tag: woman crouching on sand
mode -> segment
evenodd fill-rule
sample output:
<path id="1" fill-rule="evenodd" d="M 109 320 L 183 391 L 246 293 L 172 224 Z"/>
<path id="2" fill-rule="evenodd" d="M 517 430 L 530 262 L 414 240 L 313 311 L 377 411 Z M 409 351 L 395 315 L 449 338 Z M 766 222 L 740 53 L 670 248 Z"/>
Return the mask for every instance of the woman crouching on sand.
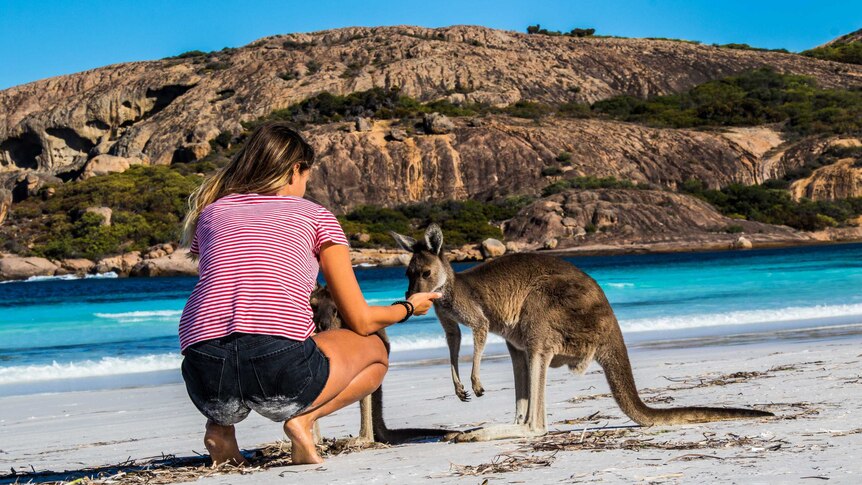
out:
<path id="1" fill-rule="evenodd" d="M 386 349 L 374 332 L 415 315 L 425 315 L 439 293 L 419 293 L 389 306 L 368 306 L 361 292 L 349 258 L 349 244 L 335 216 L 322 206 L 303 198 L 314 159 L 314 149 L 284 123 L 268 123 L 256 129 L 230 163 L 208 178 L 189 197 L 190 209 L 184 222 L 182 245 L 189 247 L 189 256 L 199 262 L 199 279 L 185 305 L 179 324 L 180 347 L 183 354 L 182 373 L 191 401 L 207 419 L 204 443 L 214 463 L 247 464 L 236 441 L 234 424 L 243 420 L 252 410 L 282 425 L 291 442 L 293 464 L 321 463 L 311 432 L 315 420 L 362 399 L 380 386 L 389 365 Z M 315 333 L 309 301 L 320 268 L 347 328 Z"/>

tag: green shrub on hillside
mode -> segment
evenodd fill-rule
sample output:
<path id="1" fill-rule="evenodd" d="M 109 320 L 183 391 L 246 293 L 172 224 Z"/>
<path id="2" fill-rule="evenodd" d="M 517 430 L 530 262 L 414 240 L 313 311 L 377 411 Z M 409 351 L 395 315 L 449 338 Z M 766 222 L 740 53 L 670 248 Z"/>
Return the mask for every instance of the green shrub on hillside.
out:
<path id="1" fill-rule="evenodd" d="M 710 203 L 724 214 L 742 216 L 746 219 L 771 224 L 785 225 L 802 230 L 812 231 L 845 224 L 852 218 L 862 214 L 862 198 L 849 199 L 837 201 L 814 201 L 804 198 L 795 202 L 787 191 L 755 185 L 751 186 L 732 184 L 720 190 L 709 189 L 702 181 L 689 180 L 680 187 L 681 191 L 689 193 Z"/>
<path id="2" fill-rule="evenodd" d="M 815 48 L 800 53 L 803 55 L 820 59 L 853 64 L 862 64 L 862 42 L 856 41 L 857 42 L 841 43 L 828 46 Z"/>
<path id="3" fill-rule="evenodd" d="M 320 71 L 321 67 L 322 67 L 320 63 L 314 59 L 310 59 L 310 60 L 306 62 L 306 70 L 307 68 L 306 74 L 311 75 L 316 73 Z"/>
<path id="4" fill-rule="evenodd" d="M 200 177 L 195 175 L 183 175 L 165 166 L 148 166 L 136 165 L 122 173 L 114 173 L 56 186 L 55 195 L 44 201 L 37 198 L 28 199 L 13 206 L 12 219 L 22 225 L 30 218 L 35 225 L 33 254 L 54 258 L 81 257 L 95 259 L 127 250 L 142 250 L 154 244 L 178 240 L 180 222 L 186 213 L 188 196 L 200 182 Z M 101 226 L 102 216 L 84 211 L 88 207 L 109 206 L 113 212 L 110 226 Z"/>
<path id="5" fill-rule="evenodd" d="M 551 31 L 541 28 L 539 24 L 528 26 L 526 30 L 527 34 L 534 34 L 554 36 L 586 37 L 593 36 L 595 33 L 595 29 L 591 28 L 584 29 L 580 28 L 572 28 L 569 32 L 563 33 L 559 31 Z"/>
<path id="6" fill-rule="evenodd" d="M 817 87 L 813 79 L 803 76 L 780 74 L 767 67 L 699 85 L 686 92 L 643 99 L 627 96 L 619 96 L 596 102 L 592 106 L 593 111 L 613 118 L 655 126 L 677 128 L 707 126 L 748 126 L 785 121 L 785 131 L 799 135 L 822 133 L 848 134 L 862 132 L 862 88 L 840 89 L 822 89 Z"/>
<path id="7" fill-rule="evenodd" d="M 208 55 L 208 53 L 200 50 L 190 50 L 192 51 L 187 51 L 175 56 L 167 57 L 163 59 L 181 59 L 199 57 Z"/>
<path id="8" fill-rule="evenodd" d="M 412 203 L 389 208 L 363 205 L 338 218 L 347 234 L 366 233 L 371 237 L 367 244 L 352 240 L 351 244 L 356 247 L 371 247 L 375 246 L 394 247 L 394 242 L 387 231 L 392 230 L 418 239 L 423 237 L 424 229 L 432 222 L 438 223 L 446 234 L 446 244 L 450 246 L 458 246 L 468 243 L 477 243 L 486 238 L 491 237 L 501 239 L 503 234 L 498 227 L 490 223 L 510 219 L 522 208 L 535 200 L 533 196 L 512 196 L 492 202 L 481 202 L 472 200 Z"/>
<path id="9" fill-rule="evenodd" d="M 766 67 L 698 85 L 686 92 L 644 99 L 623 95 L 596 102 L 592 106 L 574 101 L 553 105 L 525 100 L 521 100 L 503 108 L 477 103 L 454 104 L 444 99 L 424 103 L 400 93 L 398 88 L 385 89 L 378 87 L 342 96 L 324 92 L 287 108 L 275 111 L 260 121 L 273 119 L 288 120 L 299 124 L 332 122 L 355 116 L 375 117 L 384 119 L 416 117 L 424 113 L 437 112 L 449 116 L 474 116 L 494 113 L 534 120 L 551 116 L 576 118 L 605 117 L 659 127 L 688 128 L 692 127 L 747 126 L 783 122 L 785 131 L 799 136 L 819 133 L 854 134 L 862 132 L 862 87 L 846 89 L 822 89 L 817 87 L 813 79 L 803 76 L 780 74 Z M 254 124 L 243 124 L 251 130 Z"/>
<path id="10" fill-rule="evenodd" d="M 793 169 L 786 172 L 782 179 L 771 179 L 764 182 L 764 185 L 770 188 L 788 188 L 792 181 L 809 177 L 813 172 L 819 168 L 833 164 L 839 160 L 849 158 L 854 159 L 854 165 L 862 164 L 862 147 L 856 146 L 847 147 L 833 146 L 826 150 L 818 157 L 808 161 L 805 165 Z"/>
<path id="11" fill-rule="evenodd" d="M 454 104 L 446 98 L 423 103 L 411 97 L 401 94 L 398 88 L 385 89 L 380 87 L 375 87 L 365 91 L 359 91 L 343 96 L 323 92 L 287 108 L 275 110 L 269 115 L 257 121 L 242 123 L 245 128 L 251 130 L 260 123 L 271 120 L 289 121 L 299 125 L 337 122 L 357 116 L 370 117 L 381 119 L 406 118 L 414 118 L 426 113 L 436 112 L 450 117 L 473 116 L 493 113 L 528 119 L 537 119 L 555 114 L 559 116 L 580 118 L 592 116 L 589 105 L 572 102 L 557 106 L 522 100 L 505 107 L 495 107 L 482 103 L 468 103 Z"/>
<path id="12" fill-rule="evenodd" d="M 384 108 L 394 108 L 398 106 L 399 100 L 398 90 L 376 87 L 366 91 L 355 92 L 345 96 L 334 95 L 328 92 L 324 92 L 287 108 L 273 111 L 267 119 L 287 120 L 299 123 L 323 123 L 333 121 L 339 121 L 346 117 L 355 116 L 372 116 L 378 111 Z"/>
<path id="13" fill-rule="evenodd" d="M 551 106 L 546 104 L 521 100 L 500 110 L 500 111 L 515 117 L 530 119 L 537 119 L 553 113 L 555 109 Z"/>
<path id="14" fill-rule="evenodd" d="M 718 47 L 734 49 L 741 50 L 747 50 L 769 52 L 774 52 L 789 53 L 788 50 L 783 48 L 773 49 L 762 48 L 750 46 L 749 44 L 743 43 L 728 43 L 726 44 L 712 44 L 713 46 Z"/>
<path id="15" fill-rule="evenodd" d="M 571 165 L 572 159 L 572 155 L 570 152 L 566 151 L 562 151 L 555 159 L 556 161 L 561 163 L 565 165 Z"/>
<path id="16" fill-rule="evenodd" d="M 541 169 L 541 175 L 546 177 L 551 176 L 557 176 L 562 175 L 563 171 L 561 167 L 557 165 L 552 165 L 550 166 L 546 166 Z"/>
<path id="17" fill-rule="evenodd" d="M 542 196 L 544 197 L 565 191 L 569 189 L 600 189 L 604 188 L 619 189 L 629 189 L 648 188 L 645 186 L 641 186 L 628 180 L 619 180 L 614 177 L 608 177 L 600 178 L 589 176 L 581 177 L 567 179 L 561 179 L 545 187 L 542 191 Z"/>

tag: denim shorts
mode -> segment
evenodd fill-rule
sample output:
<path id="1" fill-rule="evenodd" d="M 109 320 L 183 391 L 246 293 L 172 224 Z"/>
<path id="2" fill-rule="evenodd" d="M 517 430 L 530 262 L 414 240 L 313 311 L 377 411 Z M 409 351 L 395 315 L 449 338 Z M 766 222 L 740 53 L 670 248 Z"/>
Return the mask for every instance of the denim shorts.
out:
<path id="1" fill-rule="evenodd" d="M 195 343 L 186 348 L 181 370 L 191 400 L 202 414 L 217 424 L 230 425 L 240 422 L 253 410 L 273 421 L 282 422 L 304 412 L 320 394 L 329 376 L 329 361 L 312 338 L 299 341 L 273 335 L 234 333 L 227 336 Z"/>

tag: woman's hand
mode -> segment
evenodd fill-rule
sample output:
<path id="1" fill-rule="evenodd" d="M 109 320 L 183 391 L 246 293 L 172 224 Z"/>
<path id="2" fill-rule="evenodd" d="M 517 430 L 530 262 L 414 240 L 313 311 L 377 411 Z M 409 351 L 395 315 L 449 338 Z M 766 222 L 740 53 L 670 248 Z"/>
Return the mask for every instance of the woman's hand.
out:
<path id="1" fill-rule="evenodd" d="M 413 315 L 425 315 L 431 307 L 434 299 L 442 297 L 442 293 L 438 292 L 418 292 L 420 293 L 415 293 L 408 298 L 408 301 L 413 304 L 414 308 Z"/>
<path id="2" fill-rule="evenodd" d="M 347 245 L 328 242 L 322 245 L 320 251 L 320 267 L 340 315 L 348 328 L 361 335 L 370 335 L 381 329 L 393 324 L 402 318 L 406 311 L 401 305 L 369 306 L 364 298 L 353 270 Z M 432 299 L 443 295 L 439 293 L 418 293 L 411 296 L 409 300 L 414 306 L 414 314 L 423 315 L 430 309 Z"/>

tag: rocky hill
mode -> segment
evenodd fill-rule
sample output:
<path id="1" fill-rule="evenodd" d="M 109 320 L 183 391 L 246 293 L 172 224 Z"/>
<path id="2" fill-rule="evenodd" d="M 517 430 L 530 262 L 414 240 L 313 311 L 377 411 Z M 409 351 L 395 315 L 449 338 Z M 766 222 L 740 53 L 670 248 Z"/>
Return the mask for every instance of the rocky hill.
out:
<path id="1" fill-rule="evenodd" d="M 581 101 L 591 102 L 623 93 L 642 97 L 680 91 L 706 81 L 757 67 L 770 66 L 781 72 L 811 75 L 827 88 L 862 84 L 862 67 L 821 61 L 792 54 L 723 48 L 670 40 L 552 37 L 470 26 L 457 26 L 433 29 L 405 26 L 369 28 L 357 27 L 263 38 L 244 47 L 179 58 L 118 64 L 38 81 L 0 91 L 0 171 L 32 170 L 71 179 L 97 155 L 108 154 L 146 163 L 167 164 L 178 158 L 201 157 L 209 151 L 209 142 L 225 131 L 236 134 L 242 130 L 239 122 L 258 118 L 324 91 L 339 95 L 374 87 L 400 87 L 403 93 L 423 101 L 441 98 L 505 105 L 522 100 L 553 102 Z"/>
<path id="2" fill-rule="evenodd" d="M 653 190 L 621 189 L 602 189 L 598 190 L 571 190 L 556 194 L 531 204 L 506 223 L 504 232 L 507 239 L 523 241 L 531 247 L 544 247 L 564 249 L 587 245 L 614 245 L 622 247 L 633 245 L 681 244 L 696 247 L 733 247 L 740 233 L 747 233 L 745 238 L 758 244 L 779 241 L 784 243 L 814 241 L 813 236 L 785 227 L 728 218 L 703 201 L 687 195 Z"/>
<path id="3" fill-rule="evenodd" d="M 702 45 L 688 41 L 539 35 L 470 26 L 435 28 L 395 26 L 370 28 L 358 27 L 266 37 L 245 46 L 206 53 L 195 51 L 160 60 L 123 63 L 24 84 L 0 92 L 0 225 L 14 205 L 35 195 L 50 198 L 55 190 L 41 188 L 127 170 L 134 165 L 190 166 L 197 161 L 224 158 L 231 142 L 247 133 L 245 125 L 320 94 L 346 95 L 378 88 L 394 88 L 419 102 L 446 101 L 451 106 L 478 105 L 505 108 L 528 102 L 588 107 L 592 103 L 624 94 L 639 98 L 679 93 L 708 82 L 766 66 L 780 73 L 810 76 L 819 87 L 853 93 L 862 88 L 862 66 L 773 51 Z M 715 128 L 666 128 L 613 120 L 611 116 L 521 116 L 506 110 L 454 117 L 426 116 L 424 127 L 413 118 L 342 120 L 308 124 L 303 130 L 318 156 L 307 195 L 341 215 L 363 204 L 391 207 L 412 202 L 458 200 L 496 201 L 511 196 L 526 196 L 535 201 L 501 225 L 505 238 L 522 248 L 542 247 L 552 238 L 562 248 L 596 244 L 731 244 L 742 230 L 757 242 L 806 242 L 817 236 L 787 228 L 728 218 L 702 200 L 675 192 L 687 181 L 698 180 L 711 189 L 779 181 L 792 197 L 831 201 L 862 197 L 862 143 L 855 132 L 822 130 L 814 134 L 783 131 L 781 123 Z M 0 226 L 0 236 L 23 239 L 4 248 L 13 252 L 31 245 L 41 212 L 31 204 L 24 212 L 32 219 L 7 230 Z M 582 178 L 624 181 L 621 189 L 579 190 L 554 185 Z M 149 259 L 138 253 L 135 264 L 124 264 L 123 273 L 171 273 L 173 260 L 162 270 L 149 270 Z M 855 215 L 842 207 L 841 221 Z M 830 210 L 824 221 L 838 221 Z"/>
<path id="4" fill-rule="evenodd" d="M 508 195 L 524 194 L 539 195 L 542 188 L 563 176 L 613 177 L 634 182 L 672 188 L 691 177 L 706 181 L 710 186 L 717 187 L 733 183 L 755 184 L 780 175 L 814 155 L 807 152 L 774 150 L 782 144 L 781 134 L 769 129 L 733 129 L 720 132 L 657 129 L 613 121 L 559 119 L 536 122 L 504 116 L 491 116 L 481 120 L 455 119 L 452 131 L 446 134 L 420 134 L 399 140 L 391 138 L 393 123 L 385 120 L 373 123 L 368 131 L 345 132 L 342 124 L 323 125 L 308 130 L 309 138 L 318 150 L 320 183 L 309 183 L 309 195 L 335 210 L 346 211 L 360 204 L 389 205 L 427 199 L 468 198 L 486 200 Z M 543 176 L 543 169 L 553 165 L 560 153 L 569 153 L 568 165 L 561 167 L 561 176 Z"/>
<path id="5" fill-rule="evenodd" d="M 844 45 L 856 42 L 862 42 L 862 29 L 860 29 L 855 31 L 838 37 L 818 47 L 826 47 L 840 45 Z"/>

